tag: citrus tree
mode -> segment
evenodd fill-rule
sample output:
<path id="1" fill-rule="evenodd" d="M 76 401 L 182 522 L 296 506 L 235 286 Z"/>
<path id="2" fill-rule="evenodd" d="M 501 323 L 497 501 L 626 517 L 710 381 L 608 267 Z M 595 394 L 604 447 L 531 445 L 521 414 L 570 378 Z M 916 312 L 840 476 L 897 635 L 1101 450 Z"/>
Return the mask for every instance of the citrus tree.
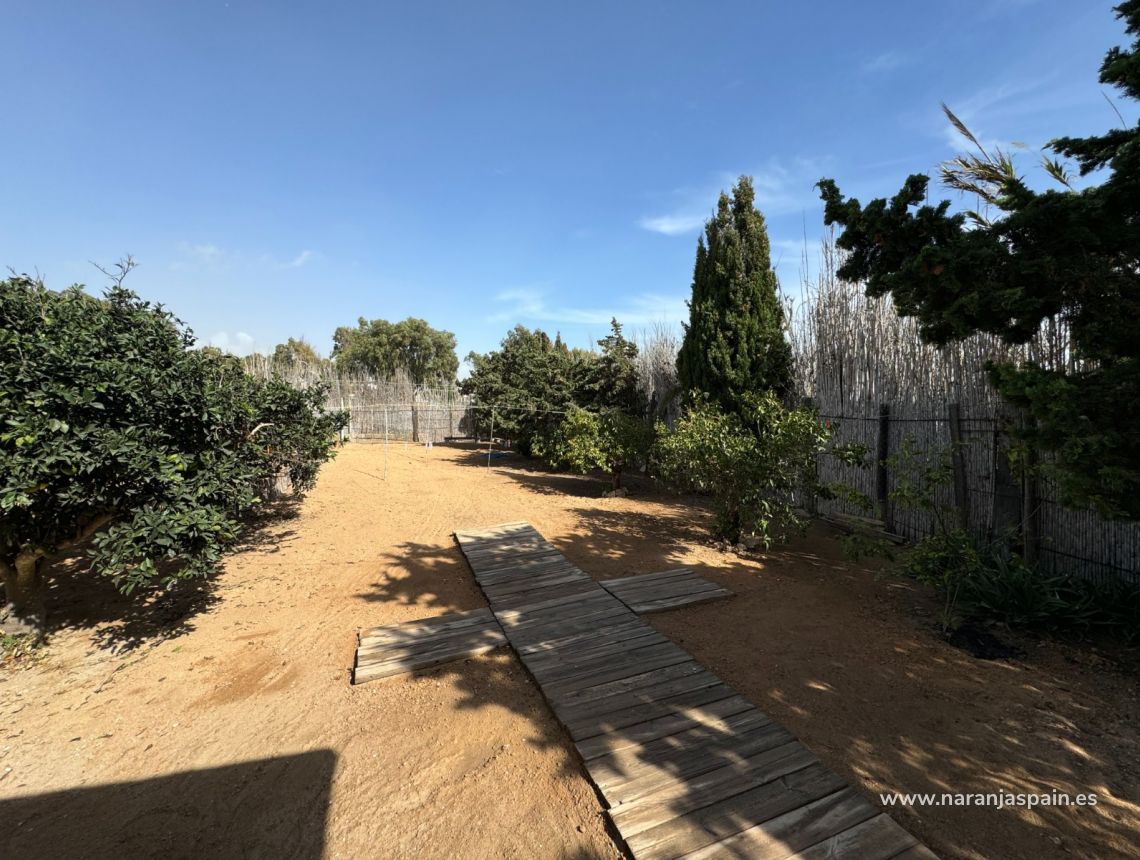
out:
<path id="1" fill-rule="evenodd" d="M 342 414 L 325 412 L 320 388 L 297 389 L 280 380 L 258 380 L 244 372 L 238 360 L 211 350 L 195 350 L 192 332 L 160 306 L 152 306 L 118 284 L 96 299 L 77 286 L 57 293 L 25 275 L 0 282 L 0 562 L 6 601 L 2 615 L 4 631 L 43 635 L 45 579 L 51 557 L 90 540 L 91 568 L 129 594 L 208 574 L 242 529 L 242 517 L 260 502 L 259 493 L 286 474 L 297 492 L 313 486 L 319 466 L 332 455 L 332 444 L 345 419 Z"/>

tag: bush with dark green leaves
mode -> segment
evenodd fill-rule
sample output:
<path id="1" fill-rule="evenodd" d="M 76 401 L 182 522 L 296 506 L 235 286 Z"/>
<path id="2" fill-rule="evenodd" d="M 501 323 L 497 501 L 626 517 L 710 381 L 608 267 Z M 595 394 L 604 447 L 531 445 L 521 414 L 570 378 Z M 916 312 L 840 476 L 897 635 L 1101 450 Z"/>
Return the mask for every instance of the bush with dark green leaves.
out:
<path id="1" fill-rule="evenodd" d="M 45 572 L 52 557 L 92 539 L 91 568 L 129 594 L 208 574 L 241 532 L 243 517 L 261 501 L 259 493 L 285 475 L 299 493 L 313 486 L 320 465 L 330 458 L 344 415 L 323 411 L 324 393 L 320 388 L 297 389 L 280 380 L 258 380 L 244 372 L 238 359 L 195 348 L 191 331 L 160 306 L 152 306 L 118 285 L 96 299 L 76 287 L 56 293 L 24 275 L 0 283 L 0 565 L 6 597 L 4 625 L 9 632 L 43 633 Z"/>
<path id="2" fill-rule="evenodd" d="M 653 438 L 653 427 L 645 418 L 627 414 L 615 409 L 610 409 L 598 414 L 574 408 L 553 428 L 534 442 L 534 453 L 554 468 L 568 469 L 584 474 L 598 469 L 610 474 L 613 488 L 620 489 L 622 472 L 639 467 L 645 463 Z"/>
<path id="3" fill-rule="evenodd" d="M 660 424 L 653 459 L 655 473 L 676 490 L 708 493 L 712 498 L 715 535 L 732 540 L 754 536 L 766 547 L 803 528 L 806 521 L 805 500 L 821 491 L 817 475 L 817 457 L 827 451 L 832 432 L 811 408 L 787 409 L 773 391 L 742 396 L 738 412 L 727 412 L 697 394 L 672 431 Z"/>
<path id="4" fill-rule="evenodd" d="M 966 621 L 992 621 L 1016 629 L 1060 635 L 1104 633 L 1128 642 L 1140 641 L 1140 585 L 1116 579 L 1096 580 L 1049 572 L 1029 566 L 1000 542 L 981 544 L 963 531 L 940 532 L 920 540 L 902 561 L 899 572 L 938 590 L 945 600 L 941 625 L 947 631 Z"/>

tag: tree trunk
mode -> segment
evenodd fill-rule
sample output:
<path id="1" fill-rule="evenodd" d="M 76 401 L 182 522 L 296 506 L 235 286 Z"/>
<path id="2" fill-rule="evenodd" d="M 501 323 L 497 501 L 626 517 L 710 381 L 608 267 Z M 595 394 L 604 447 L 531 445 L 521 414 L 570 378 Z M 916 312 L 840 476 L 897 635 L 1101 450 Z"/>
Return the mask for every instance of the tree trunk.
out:
<path id="1" fill-rule="evenodd" d="M 621 469 L 615 469 L 612 473 L 612 488 L 616 490 L 621 488 Z"/>
<path id="2" fill-rule="evenodd" d="M 42 571 L 43 557 L 40 553 L 26 551 L 17 554 L 13 562 L 0 561 L 0 571 L 2 575 L 6 602 L 0 613 L 0 632 L 10 635 L 30 634 L 37 642 L 43 638 L 45 631 L 46 609 L 44 600 Z"/>

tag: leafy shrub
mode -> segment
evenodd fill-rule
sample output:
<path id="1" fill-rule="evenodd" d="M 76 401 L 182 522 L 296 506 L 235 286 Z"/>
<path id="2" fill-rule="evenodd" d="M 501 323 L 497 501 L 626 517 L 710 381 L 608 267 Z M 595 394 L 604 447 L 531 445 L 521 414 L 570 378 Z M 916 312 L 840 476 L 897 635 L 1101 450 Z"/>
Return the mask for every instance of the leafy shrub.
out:
<path id="1" fill-rule="evenodd" d="M 945 598 L 942 620 L 943 629 L 950 629 L 965 620 L 995 621 L 1013 628 L 1059 634 L 1104 631 L 1133 642 L 1140 638 L 1140 587 L 1123 581 L 1100 582 L 1059 574 L 1050 574 L 1026 565 L 1020 557 L 1007 551 L 1001 543 L 978 545 L 963 531 L 936 534 L 919 541 L 905 559 L 898 571 L 938 590 Z"/>
<path id="2" fill-rule="evenodd" d="M 5 588 L 7 625 L 12 631 L 43 630 L 43 572 L 51 556 L 94 535 L 93 571 L 111 577 L 125 593 L 207 574 L 241 531 L 241 517 L 259 502 L 258 490 L 286 473 L 298 492 L 312 486 L 319 466 L 327 460 L 344 415 L 323 412 L 324 392 L 318 388 L 299 390 L 280 380 L 257 380 L 244 372 L 239 361 L 210 350 L 193 350 L 193 335 L 172 315 L 117 285 L 98 300 L 75 288 L 57 293 L 24 276 L 0 282 L 0 416 L 0 566 Z"/>
<path id="3" fill-rule="evenodd" d="M 746 395 L 741 415 L 725 412 L 694 395 L 694 404 L 680 419 L 672 432 L 660 424 L 653 458 L 657 474 L 677 490 L 706 492 L 712 496 L 716 535 L 733 540 L 743 536 L 756 536 L 766 547 L 803 527 L 806 516 L 797 502 L 818 491 L 816 457 L 826 450 L 831 433 L 810 409 L 786 409 L 772 392 Z"/>
<path id="4" fill-rule="evenodd" d="M 653 428 L 643 419 L 615 410 L 608 410 L 600 414 L 575 409 L 570 411 L 554 429 L 535 440 L 534 453 L 555 468 L 568 468 L 583 474 L 599 468 L 610 473 L 614 489 L 620 488 L 622 472 L 644 463 L 653 438 Z"/>

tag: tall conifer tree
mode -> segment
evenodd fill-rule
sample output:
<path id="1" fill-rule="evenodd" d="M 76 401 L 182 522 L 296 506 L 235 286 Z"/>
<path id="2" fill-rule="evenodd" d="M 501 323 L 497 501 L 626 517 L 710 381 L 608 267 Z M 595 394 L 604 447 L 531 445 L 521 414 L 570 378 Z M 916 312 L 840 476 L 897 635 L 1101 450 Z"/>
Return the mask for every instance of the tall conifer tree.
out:
<path id="1" fill-rule="evenodd" d="M 775 273 L 771 267 L 770 248 L 764 218 L 754 205 L 755 196 L 750 176 L 741 176 L 730 197 L 722 192 L 715 216 L 706 223 L 704 235 L 698 242 L 690 303 L 690 318 L 678 357 L 678 378 L 685 392 L 703 392 L 724 409 L 738 413 L 742 396 L 748 392 L 771 390 L 784 397 L 791 385 L 791 350 L 784 333 L 784 317 Z"/>

